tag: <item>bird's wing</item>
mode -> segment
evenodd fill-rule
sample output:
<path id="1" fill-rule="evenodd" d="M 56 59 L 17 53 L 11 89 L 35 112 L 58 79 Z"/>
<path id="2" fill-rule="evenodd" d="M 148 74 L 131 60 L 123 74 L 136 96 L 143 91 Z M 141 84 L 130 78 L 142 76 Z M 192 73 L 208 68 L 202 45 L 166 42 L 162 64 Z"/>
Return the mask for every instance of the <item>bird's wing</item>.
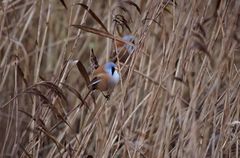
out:
<path id="1" fill-rule="evenodd" d="M 97 85 L 100 81 L 101 83 L 101 78 L 100 77 L 96 77 L 94 78 L 93 78 L 88 86 L 91 90 L 95 90 L 97 87 Z"/>
<path id="2" fill-rule="evenodd" d="M 106 91 L 109 87 L 110 86 L 111 88 L 111 83 L 108 82 L 111 80 L 108 74 L 104 73 L 100 73 L 102 74 L 99 74 L 95 77 L 93 78 L 89 85 L 89 87 L 92 91 L 93 90 L 97 89 L 101 91 Z"/>

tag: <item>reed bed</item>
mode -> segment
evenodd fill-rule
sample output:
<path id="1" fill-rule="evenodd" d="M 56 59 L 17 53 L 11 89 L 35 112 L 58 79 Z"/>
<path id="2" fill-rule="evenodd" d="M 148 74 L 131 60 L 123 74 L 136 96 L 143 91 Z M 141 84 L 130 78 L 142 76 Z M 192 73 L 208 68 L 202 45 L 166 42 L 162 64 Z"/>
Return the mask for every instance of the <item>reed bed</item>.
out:
<path id="1" fill-rule="evenodd" d="M 2 0 L 0 4 L 0 149 L 1 157 L 68 157 L 83 157 L 87 158 L 96 157 L 163 158 L 167 157 L 186 158 L 210 158 L 239 157 L 240 97 L 240 23 L 239 19 L 240 5 L 239 1 L 204 0 L 200 1 L 192 0 L 96 0 Z M 135 35 L 135 50 L 125 63 L 117 62 L 122 78 L 107 100 L 99 91 L 90 92 L 86 83 L 91 68 L 90 55 L 92 49 L 100 65 L 109 60 L 112 52 L 116 49 L 116 41 L 121 41 L 123 36 L 128 34 Z M 87 73 L 83 74 L 79 72 L 78 61 L 82 64 Z"/>

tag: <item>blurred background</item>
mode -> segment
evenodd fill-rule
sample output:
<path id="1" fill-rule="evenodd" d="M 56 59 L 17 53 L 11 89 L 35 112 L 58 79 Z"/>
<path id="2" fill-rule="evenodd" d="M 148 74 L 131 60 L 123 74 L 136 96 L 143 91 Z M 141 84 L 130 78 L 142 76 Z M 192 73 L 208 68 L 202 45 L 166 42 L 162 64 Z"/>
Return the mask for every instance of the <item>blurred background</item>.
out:
<path id="1" fill-rule="evenodd" d="M 200 1 L 178 0 L 81 0 L 2 0 L 0 4 L 0 151 L 1 157 L 135 157 L 143 158 L 170 157 L 239 157 L 239 128 L 240 104 L 239 96 L 240 73 L 240 56 L 239 45 L 240 41 L 239 26 L 240 1 L 204 0 Z M 135 35 L 134 50 L 131 56 L 124 62 L 117 60 L 117 64 L 120 69 L 121 80 L 111 93 L 110 99 L 106 99 L 99 90 L 90 94 L 86 82 L 86 76 L 80 73 L 76 64 L 78 60 L 83 64 L 91 80 L 91 70 L 90 53 L 92 48 L 100 65 L 110 60 L 112 55 L 116 49 L 116 39 L 121 40 L 126 35 Z"/>

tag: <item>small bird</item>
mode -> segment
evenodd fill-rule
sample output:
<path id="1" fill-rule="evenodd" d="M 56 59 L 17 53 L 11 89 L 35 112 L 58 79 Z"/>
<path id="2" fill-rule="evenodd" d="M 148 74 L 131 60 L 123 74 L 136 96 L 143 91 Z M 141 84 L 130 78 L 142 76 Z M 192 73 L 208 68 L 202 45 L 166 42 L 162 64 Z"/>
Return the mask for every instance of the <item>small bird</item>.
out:
<path id="1" fill-rule="evenodd" d="M 107 91 L 112 90 L 115 85 L 119 82 L 120 78 L 120 76 L 118 72 L 117 71 L 117 65 L 112 62 L 107 62 L 107 63 L 96 68 L 93 73 L 94 78 L 91 81 L 89 85 L 89 88 L 92 90 L 99 89 L 97 90 L 103 91 Z"/>
<path id="2" fill-rule="evenodd" d="M 117 51 L 114 51 L 112 54 L 112 58 L 115 63 L 117 59 L 117 55 L 118 57 L 120 62 L 124 63 L 127 59 L 133 52 L 135 48 L 135 46 L 131 45 L 125 43 L 120 41 L 116 41 Z M 131 35 L 126 35 L 121 38 L 125 41 L 130 42 L 133 44 L 135 44 L 135 36 Z"/>

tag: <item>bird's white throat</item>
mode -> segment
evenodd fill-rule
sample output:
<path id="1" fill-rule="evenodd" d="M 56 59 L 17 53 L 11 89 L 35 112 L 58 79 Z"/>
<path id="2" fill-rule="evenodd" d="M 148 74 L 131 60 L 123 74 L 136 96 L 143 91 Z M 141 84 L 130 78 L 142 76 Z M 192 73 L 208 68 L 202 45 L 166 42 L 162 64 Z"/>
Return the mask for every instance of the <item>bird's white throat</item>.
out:
<path id="1" fill-rule="evenodd" d="M 112 81 L 115 85 L 116 84 L 119 82 L 120 78 L 120 76 L 118 72 L 116 71 L 115 71 L 112 76 Z"/>

